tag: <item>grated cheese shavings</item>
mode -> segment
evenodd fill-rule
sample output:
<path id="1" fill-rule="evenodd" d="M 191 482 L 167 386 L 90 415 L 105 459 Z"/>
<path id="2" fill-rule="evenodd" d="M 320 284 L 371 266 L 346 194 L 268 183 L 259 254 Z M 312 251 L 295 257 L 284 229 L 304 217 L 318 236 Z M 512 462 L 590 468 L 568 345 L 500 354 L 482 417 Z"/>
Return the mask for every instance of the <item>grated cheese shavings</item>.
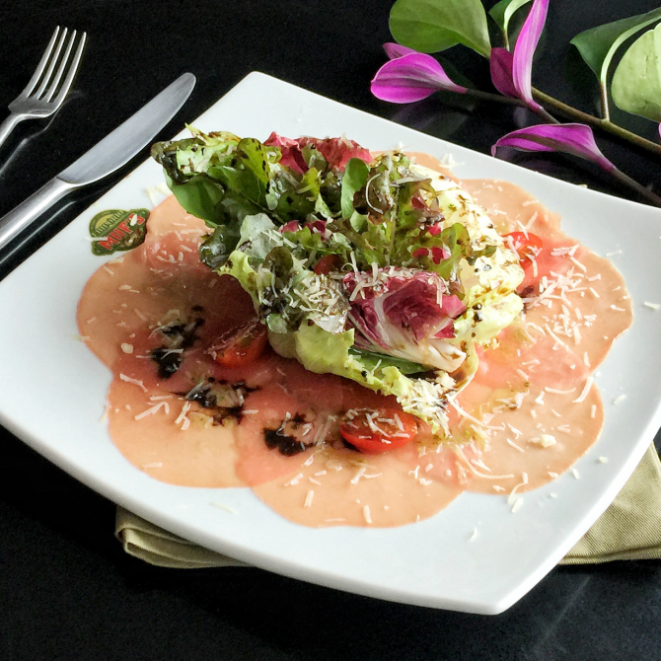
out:
<path id="1" fill-rule="evenodd" d="M 135 385 L 141 388 L 144 392 L 148 392 L 148 389 L 144 385 L 144 383 L 140 380 L 132 378 L 120 372 L 119 376 L 122 381 Z"/>
<path id="2" fill-rule="evenodd" d="M 363 516 L 366 522 L 366 523 L 370 524 L 373 523 L 371 516 L 370 508 L 369 505 L 364 505 L 363 508 Z"/>
<path id="3" fill-rule="evenodd" d="M 166 414 L 169 413 L 170 409 L 168 402 L 162 401 L 157 403 L 151 407 L 140 413 L 134 416 L 134 420 L 140 420 L 148 416 L 156 414 L 162 407 Z"/>
<path id="4" fill-rule="evenodd" d="M 594 378 L 592 376 L 588 376 L 584 387 L 582 391 L 578 397 L 572 403 L 580 403 L 584 401 L 589 393 L 591 389 L 594 382 Z"/>
<path id="5" fill-rule="evenodd" d="M 518 497 L 514 502 L 511 508 L 511 513 L 515 513 L 520 510 L 524 503 L 523 498 Z"/>

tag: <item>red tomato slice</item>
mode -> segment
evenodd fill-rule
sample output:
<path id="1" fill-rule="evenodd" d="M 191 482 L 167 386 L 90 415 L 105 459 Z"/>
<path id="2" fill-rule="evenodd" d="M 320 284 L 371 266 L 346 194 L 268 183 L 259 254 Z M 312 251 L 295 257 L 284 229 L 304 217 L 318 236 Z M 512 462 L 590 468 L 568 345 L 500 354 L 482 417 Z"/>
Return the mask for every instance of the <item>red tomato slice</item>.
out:
<path id="1" fill-rule="evenodd" d="M 341 262 L 340 255 L 330 254 L 322 257 L 313 268 L 314 273 L 321 275 L 327 275 L 331 271 L 339 269 Z"/>
<path id="2" fill-rule="evenodd" d="M 532 262 L 531 258 L 536 258 L 543 246 L 543 242 L 541 238 L 534 234 L 528 232 L 527 234 L 517 231 L 502 236 L 506 243 L 509 244 L 508 237 L 511 238 L 512 245 L 518 255 L 522 267 L 525 268 Z"/>
<path id="3" fill-rule="evenodd" d="M 256 319 L 255 319 L 242 326 L 237 327 L 227 332 L 214 342 L 208 351 L 219 365 L 231 368 L 242 367 L 251 363 L 263 352 L 268 339 L 266 327 Z"/>
<path id="4" fill-rule="evenodd" d="M 346 441 L 363 453 L 372 454 L 384 453 L 404 446 L 414 439 L 418 432 L 417 418 L 400 410 L 392 409 L 359 409 L 347 411 L 340 425 L 340 433 Z"/>

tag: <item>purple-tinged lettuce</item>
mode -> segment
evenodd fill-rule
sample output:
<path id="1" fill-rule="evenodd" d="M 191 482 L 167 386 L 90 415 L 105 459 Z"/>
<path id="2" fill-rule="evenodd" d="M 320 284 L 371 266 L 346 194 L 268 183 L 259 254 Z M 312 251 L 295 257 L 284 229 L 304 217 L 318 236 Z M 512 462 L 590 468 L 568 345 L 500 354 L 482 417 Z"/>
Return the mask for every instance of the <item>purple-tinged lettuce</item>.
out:
<path id="1" fill-rule="evenodd" d="M 520 99 L 536 113 L 543 109 L 533 100 L 532 91 L 531 75 L 534 54 L 545 23 L 549 0 L 534 0 L 533 5 L 518 36 L 513 53 L 503 48 L 495 48 L 491 50 L 490 60 L 491 76 L 495 87 L 503 94 L 507 96 Z"/>
<path id="2" fill-rule="evenodd" d="M 464 87 L 456 84 L 449 78 L 442 67 L 436 59 L 429 55 L 415 52 L 400 46 L 389 44 L 395 48 L 385 49 L 389 57 L 395 57 L 379 69 L 371 83 L 371 92 L 379 99 L 395 103 L 409 103 L 421 100 L 440 90 L 465 94 L 468 90 Z"/>
<path id="3" fill-rule="evenodd" d="M 573 123 L 575 124 L 545 125 L 538 125 L 514 131 L 499 139 L 492 147 L 491 152 L 494 157 L 499 147 L 509 147 L 526 151 L 562 152 L 571 154 L 595 163 L 608 172 L 612 172 L 616 168 L 602 153 L 596 144 L 592 130 L 586 125 Z"/>
<path id="4" fill-rule="evenodd" d="M 450 372 L 455 371 L 466 355 L 447 341 L 454 337 L 454 320 L 466 310 L 465 306 L 457 296 L 448 294 L 444 281 L 434 273 L 391 268 L 381 270 L 375 274 L 350 272 L 343 278 L 343 285 L 349 296 L 351 307 L 348 318 L 355 330 L 355 346 L 359 349 L 383 353 Z"/>

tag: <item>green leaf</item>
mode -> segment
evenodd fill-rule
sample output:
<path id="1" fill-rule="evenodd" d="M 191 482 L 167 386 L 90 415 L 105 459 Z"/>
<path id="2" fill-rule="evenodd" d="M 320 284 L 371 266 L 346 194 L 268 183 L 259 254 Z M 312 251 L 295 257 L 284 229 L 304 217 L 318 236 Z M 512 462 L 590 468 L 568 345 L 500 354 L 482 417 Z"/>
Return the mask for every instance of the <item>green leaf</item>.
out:
<path id="1" fill-rule="evenodd" d="M 647 26 L 661 19 L 661 8 L 647 13 L 599 26 L 583 32 L 573 38 L 570 43 L 576 46 L 584 60 L 599 79 L 603 89 L 607 87 L 608 70 L 612 59 L 619 47 L 630 37 Z"/>
<path id="2" fill-rule="evenodd" d="M 471 249 L 470 236 L 466 227 L 460 223 L 456 223 L 451 226 L 444 229 L 440 235 L 444 244 L 450 251 L 450 257 L 442 261 L 438 267 L 434 270 L 445 279 L 449 280 L 458 268 L 461 258 L 471 254 Z"/>
<path id="3" fill-rule="evenodd" d="M 368 217 L 356 211 L 354 211 L 350 217 L 349 222 L 353 230 L 359 234 L 362 234 L 368 227 Z"/>
<path id="4" fill-rule="evenodd" d="M 237 148 L 236 158 L 245 168 L 253 173 L 255 177 L 265 185 L 269 182 L 269 172 L 267 164 L 275 162 L 279 155 L 279 150 L 276 152 L 274 148 L 266 146 L 254 138 L 245 138 L 240 141 Z"/>
<path id="5" fill-rule="evenodd" d="M 263 263 L 263 267 L 271 271 L 273 275 L 273 283 L 276 288 L 284 288 L 290 278 L 294 265 L 293 258 L 289 249 L 283 246 L 276 246 L 270 250 L 264 259 Z"/>
<path id="6" fill-rule="evenodd" d="M 277 232 L 276 227 L 268 215 L 262 213 L 246 216 L 240 225 L 240 240 L 238 247 L 249 257 L 251 265 L 258 265 L 262 263 L 270 251 L 275 247 L 281 246 L 284 240 L 282 236 Z"/>
<path id="7" fill-rule="evenodd" d="M 356 158 L 352 158 L 347 163 L 342 181 L 341 190 L 341 209 L 343 218 L 350 218 L 355 211 L 353 201 L 355 193 L 362 189 L 366 184 L 369 172 L 369 167 L 363 160 Z"/>
<path id="8" fill-rule="evenodd" d="M 205 175 L 197 175 L 191 178 L 184 184 L 175 183 L 166 172 L 166 180 L 170 188 L 180 204 L 188 212 L 214 226 L 222 221 L 222 210 L 218 207 L 224 196 L 224 191 L 222 185 L 212 180 Z"/>
<path id="9" fill-rule="evenodd" d="M 457 44 L 462 44 L 474 50 L 481 55 L 488 57 L 491 49 L 485 10 L 480 0 L 397 0 L 391 9 L 390 18 L 390 29 L 393 36 L 399 43 L 422 52 L 429 53 L 441 51 Z"/>
<path id="10" fill-rule="evenodd" d="M 240 223 L 233 223 L 228 225 L 219 225 L 215 228 L 213 233 L 204 241 L 199 250 L 200 258 L 202 262 L 212 269 L 218 269 L 226 263 L 230 255 L 235 249 L 240 239 Z"/>
<path id="11" fill-rule="evenodd" d="M 502 0 L 489 10 L 489 14 L 499 27 L 505 38 L 507 40 L 509 24 L 510 20 L 517 10 L 532 0 Z"/>
<path id="12" fill-rule="evenodd" d="M 616 70 L 612 82 L 611 91 L 614 102 L 621 110 L 647 118 L 657 122 L 661 121 L 661 82 L 660 69 L 661 47 L 661 24 L 654 29 L 646 32 L 627 50 Z"/>
<path id="13" fill-rule="evenodd" d="M 355 356 L 370 372 L 374 372 L 377 367 L 382 368 L 389 366 L 396 367 L 404 375 L 423 373 L 429 371 L 428 367 L 401 358 L 364 350 L 352 346 L 349 350 L 349 354 Z"/>

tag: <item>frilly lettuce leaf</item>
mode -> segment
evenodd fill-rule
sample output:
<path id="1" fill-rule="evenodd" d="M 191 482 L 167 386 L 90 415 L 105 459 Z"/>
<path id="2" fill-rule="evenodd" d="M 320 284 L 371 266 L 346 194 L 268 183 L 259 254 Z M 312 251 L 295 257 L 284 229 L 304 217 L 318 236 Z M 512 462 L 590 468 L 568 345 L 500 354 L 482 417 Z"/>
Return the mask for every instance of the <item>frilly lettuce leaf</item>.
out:
<path id="1" fill-rule="evenodd" d="M 442 385 L 434 379 L 414 379 L 407 377 L 386 355 L 377 365 L 358 352 L 352 350 L 354 335 L 353 330 L 332 334 L 315 325 L 302 324 L 294 333 L 283 336 L 277 333 L 269 332 L 269 340 L 275 351 L 286 357 L 295 358 L 308 370 L 317 373 L 330 373 L 353 380 L 363 386 L 386 395 L 394 395 L 402 409 L 419 417 L 429 424 L 434 433 L 447 428 L 444 413 L 446 403 L 443 400 L 447 391 L 451 389 L 451 384 Z M 415 402 L 423 390 L 428 389 L 436 395 L 435 406 L 431 406 L 427 411 L 421 411 Z"/>
<path id="2" fill-rule="evenodd" d="M 410 361 L 382 354 L 359 350 L 354 347 L 354 329 L 334 333 L 316 323 L 293 323 L 290 315 L 285 319 L 273 300 L 269 300 L 269 312 L 264 319 L 269 331 L 269 342 L 276 352 L 285 357 L 297 359 L 306 369 L 318 373 L 331 373 L 354 381 L 368 388 L 386 395 L 394 395 L 404 410 L 413 413 L 431 425 L 433 432 L 445 427 L 445 395 L 454 385 L 454 381 L 442 378 L 435 374 L 430 378 L 411 379 L 407 374 L 428 373 L 428 368 Z M 263 315 L 265 298 L 283 288 L 279 278 L 315 277 L 296 271 L 294 259 L 284 245 L 274 246 L 267 241 L 256 245 L 247 246 L 252 255 L 239 249 L 232 252 L 225 264 L 217 272 L 235 277 L 252 299 L 258 314 Z M 437 405 L 421 412 L 415 403 L 419 397 L 421 388 L 436 394 Z M 248 222 L 269 232 L 268 219 L 253 217 Z M 264 260 L 256 256 L 265 253 Z"/>
<path id="3" fill-rule="evenodd" d="M 200 259 L 217 273 L 233 275 L 252 298 L 256 312 L 268 329 L 271 344 L 281 355 L 299 360 L 308 370 L 338 375 L 397 398 L 403 409 L 427 421 L 436 432 L 446 428 L 447 395 L 463 387 L 478 366 L 473 344 L 486 343 L 520 312 L 520 299 L 512 293 L 522 278 L 517 255 L 507 250 L 487 217 L 454 182 L 422 167 L 412 165 L 407 155 L 390 151 L 373 159 L 368 151 L 346 138 L 325 139 L 305 138 L 291 139 L 273 134 L 264 142 L 227 133 L 203 133 L 192 128 L 192 139 L 155 145 L 151 154 L 165 169 L 167 182 L 184 208 L 214 228 L 200 248 Z M 433 291 L 385 297 L 388 280 L 418 280 L 422 283 L 438 282 Z M 362 282 L 358 291 L 352 292 L 346 281 L 351 275 Z M 493 314 L 472 312 L 475 304 L 493 307 Z M 356 316 L 359 308 L 364 311 L 362 326 Z M 490 277 L 476 275 L 489 270 Z"/>

